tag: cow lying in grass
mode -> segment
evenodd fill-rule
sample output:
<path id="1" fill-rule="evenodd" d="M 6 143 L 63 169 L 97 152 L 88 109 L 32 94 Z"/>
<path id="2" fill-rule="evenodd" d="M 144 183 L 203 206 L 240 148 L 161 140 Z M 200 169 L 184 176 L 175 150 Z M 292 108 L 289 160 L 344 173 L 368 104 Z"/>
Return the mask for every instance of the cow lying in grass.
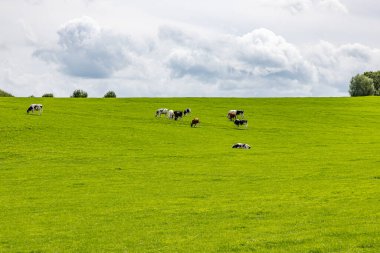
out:
<path id="1" fill-rule="evenodd" d="M 247 128 L 248 124 L 248 121 L 246 120 L 236 119 L 234 122 L 235 125 L 239 127 L 243 125 L 245 125 Z"/>
<path id="2" fill-rule="evenodd" d="M 34 111 L 38 111 L 40 116 L 43 110 L 43 105 L 41 104 L 31 104 L 27 110 L 28 115 L 30 111 L 31 112 L 34 113 Z"/>
<path id="3" fill-rule="evenodd" d="M 233 145 L 232 148 L 245 149 L 249 149 L 251 148 L 250 145 L 243 143 L 237 143 Z"/>

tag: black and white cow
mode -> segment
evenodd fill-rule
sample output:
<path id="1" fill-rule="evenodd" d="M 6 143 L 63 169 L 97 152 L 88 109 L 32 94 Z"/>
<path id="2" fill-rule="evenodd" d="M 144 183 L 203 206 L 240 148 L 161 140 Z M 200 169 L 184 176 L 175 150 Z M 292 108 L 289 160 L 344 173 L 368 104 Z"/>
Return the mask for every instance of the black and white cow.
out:
<path id="1" fill-rule="evenodd" d="M 236 119 L 234 122 L 235 125 L 239 127 L 245 125 L 247 128 L 248 124 L 248 121 L 246 120 Z"/>
<path id="2" fill-rule="evenodd" d="M 183 115 L 183 112 L 181 111 L 176 111 L 172 112 L 174 113 L 174 120 L 181 119 L 182 119 Z"/>
<path id="3" fill-rule="evenodd" d="M 30 111 L 31 112 L 34 113 L 34 111 L 38 111 L 40 116 L 43 111 L 43 105 L 41 104 L 31 104 L 27 110 L 28 115 Z"/>
<path id="4" fill-rule="evenodd" d="M 236 116 L 241 116 L 239 117 L 244 118 L 244 111 L 242 110 L 236 110 Z"/>
<path id="5" fill-rule="evenodd" d="M 161 108 L 156 110 L 156 115 L 154 116 L 158 117 L 161 117 L 162 114 L 167 115 L 167 114 L 169 110 L 166 108 Z"/>
<path id="6" fill-rule="evenodd" d="M 187 114 L 191 114 L 191 109 L 190 108 L 186 108 L 183 112 L 183 115 L 186 116 Z"/>
<path id="7" fill-rule="evenodd" d="M 249 149 L 251 148 L 250 145 L 243 143 L 237 143 L 233 145 L 232 148 L 245 149 Z"/>
<path id="8" fill-rule="evenodd" d="M 182 118 L 183 116 L 183 112 L 181 111 L 174 111 L 174 119 L 177 120 L 178 118 Z"/>

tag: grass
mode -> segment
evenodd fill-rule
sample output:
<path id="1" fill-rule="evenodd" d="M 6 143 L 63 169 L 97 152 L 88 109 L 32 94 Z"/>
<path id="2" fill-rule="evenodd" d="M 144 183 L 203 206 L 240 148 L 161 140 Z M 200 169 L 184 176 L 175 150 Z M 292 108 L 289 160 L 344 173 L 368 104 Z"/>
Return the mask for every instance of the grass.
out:
<path id="1" fill-rule="evenodd" d="M 380 133 L 380 99 L 376 97 L 359 98 L 290 98 L 250 99 L 228 98 L 161 98 L 107 99 L 8 98 L 0 98 L 0 243 L 0 252 L 309 252 L 380 252 Z M 176 121 L 154 117 L 155 110 L 162 107 L 177 109 L 192 108 L 192 116 Z M 244 109 L 250 127 L 239 129 L 226 119 L 228 109 Z M 42 115 L 27 115 L 26 110 L 30 103 L 42 103 L 45 107 Z M 252 150 L 237 150 L 230 148 L 236 141 L 251 144 Z M 199 117 L 202 123 L 196 128 L 190 128 L 191 117 Z"/>

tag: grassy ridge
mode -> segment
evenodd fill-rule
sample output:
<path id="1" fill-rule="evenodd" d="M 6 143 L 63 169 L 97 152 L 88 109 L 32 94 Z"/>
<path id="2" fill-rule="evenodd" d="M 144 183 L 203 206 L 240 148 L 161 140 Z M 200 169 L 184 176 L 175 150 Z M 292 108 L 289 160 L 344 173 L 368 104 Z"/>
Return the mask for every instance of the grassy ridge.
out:
<path id="1" fill-rule="evenodd" d="M 13 95 L 7 92 L 5 92 L 5 91 L 0 89 L 0 97 L 13 97 Z"/>
<path id="2" fill-rule="evenodd" d="M 380 157 L 380 135 L 377 130 L 380 123 L 380 100 L 375 97 L 361 98 L 297 98 L 265 99 L 212 98 L 96 99 L 6 98 L 0 100 L 1 111 L 0 120 L 0 252 L 241 252 L 380 252 Z M 155 110 L 162 107 L 177 109 L 192 108 L 192 117 L 200 117 L 201 125 L 197 128 L 190 128 L 190 116 L 178 122 L 154 117 Z M 248 129 L 238 129 L 225 117 L 228 109 L 244 109 L 249 123 Z M 44 103 L 43 116 L 25 114 L 29 103 Z M 252 150 L 232 150 L 231 144 L 244 141 L 252 146 Z"/>

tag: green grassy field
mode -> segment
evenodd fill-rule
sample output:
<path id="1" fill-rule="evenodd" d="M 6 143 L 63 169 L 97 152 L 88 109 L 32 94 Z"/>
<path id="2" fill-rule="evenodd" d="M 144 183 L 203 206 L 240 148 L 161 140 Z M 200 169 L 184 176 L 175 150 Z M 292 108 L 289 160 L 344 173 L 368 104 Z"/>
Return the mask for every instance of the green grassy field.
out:
<path id="1" fill-rule="evenodd" d="M 360 98 L 285 98 L 249 99 L 227 98 L 156 98 L 110 99 L 0 98 L 0 252 L 274 252 L 380 252 L 380 97 Z M 162 107 L 182 110 L 190 106 L 193 115 L 177 121 L 154 117 L 155 110 Z M 226 117 L 228 109 L 243 109 L 249 122 L 248 128 L 237 129 Z M 43 115 L 27 115 L 26 110 L 30 103 L 44 103 Z M 237 142 L 244 142 L 251 145 L 251 150 L 237 150 L 230 147 Z M 190 128 L 190 118 L 198 116 L 202 122 L 197 128 Z"/>

